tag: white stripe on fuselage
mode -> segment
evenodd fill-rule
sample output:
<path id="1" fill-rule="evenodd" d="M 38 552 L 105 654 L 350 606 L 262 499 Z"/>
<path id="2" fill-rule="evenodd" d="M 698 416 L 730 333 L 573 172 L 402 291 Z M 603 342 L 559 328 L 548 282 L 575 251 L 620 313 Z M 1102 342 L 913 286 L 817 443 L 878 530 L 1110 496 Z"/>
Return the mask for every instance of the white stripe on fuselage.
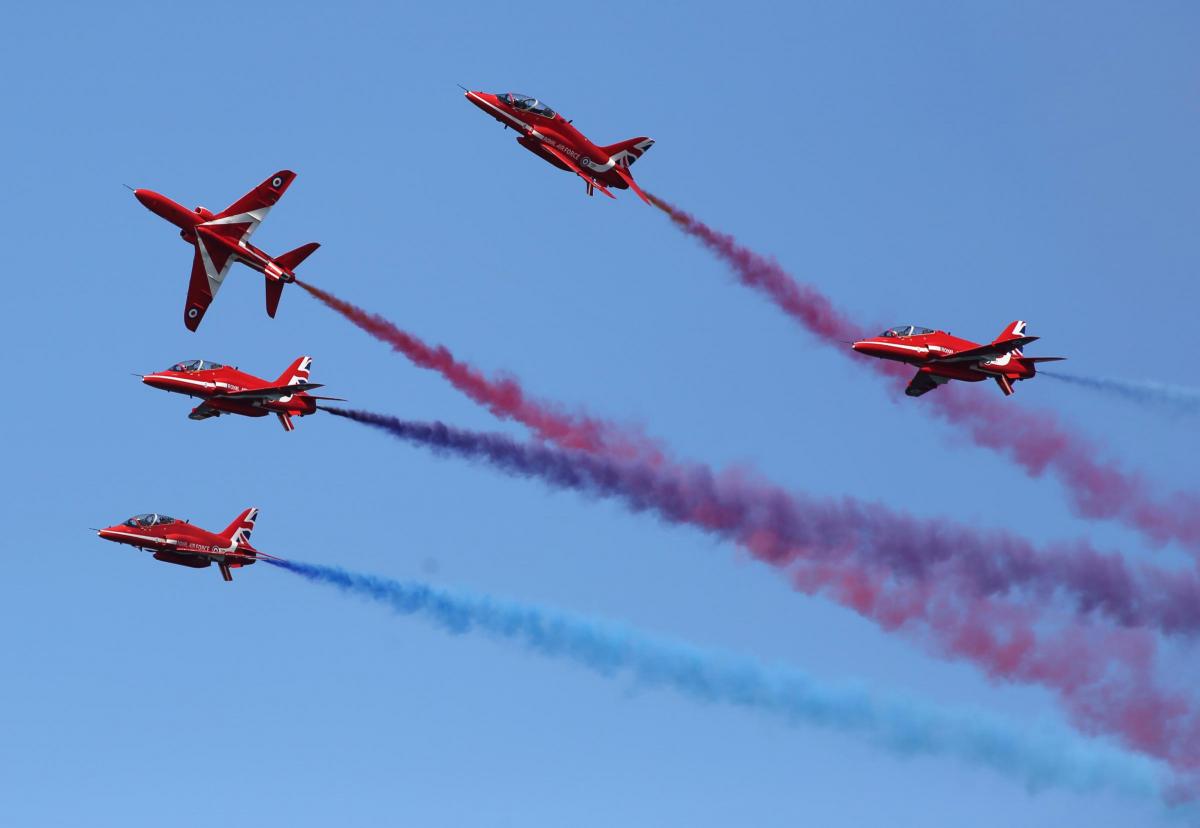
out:
<path id="1" fill-rule="evenodd" d="M 885 348 L 902 349 L 920 352 L 928 351 L 928 347 L 921 346 L 903 345 L 905 344 L 890 342 L 881 342 L 877 340 L 872 343 Z"/>
<path id="2" fill-rule="evenodd" d="M 103 530 L 110 535 L 119 535 L 141 541 L 138 545 L 161 544 L 172 545 L 178 542 L 167 538 L 162 538 L 135 533 L 123 532 L 115 530 Z"/>
<path id="3" fill-rule="evenodd" d="M 190 554 L 200 556 L 213 556 L 222 557 L 228 553 L 237 554 L 238 544 L 235 542 L 226 547 L 217 546 L 213 544 L 203 544 L 188 540 L 179 540 L 114 530 L 103 530 L 109 535 L 118 535 L 137 541 L 136 546 L 162 546 L 175 547 L 174 551 L 181 554 Z"/>
<path id="4" fill-rule="evenodd" d="M 240 386 L 235 386 L 231 384 L 223 382 L 214 382 L 193 379 L 184 377 L 152 374 L 145 377 L 146 379 L 153 378 L 171 382 L 178 382 L 201 386 L 206 388 L 211 385 L 214 389 L 223 389 L 236 391 L 243 390 Z"/>
<path id="5" fill-rule="evenodd" d="M 521 127 L 530 130 L 540 138 L 541 136 L 531 125 L 516 118 L 506 111 L 492 104 L 473 92 L 467 92 L 470 96 L 480 103 Z"/>

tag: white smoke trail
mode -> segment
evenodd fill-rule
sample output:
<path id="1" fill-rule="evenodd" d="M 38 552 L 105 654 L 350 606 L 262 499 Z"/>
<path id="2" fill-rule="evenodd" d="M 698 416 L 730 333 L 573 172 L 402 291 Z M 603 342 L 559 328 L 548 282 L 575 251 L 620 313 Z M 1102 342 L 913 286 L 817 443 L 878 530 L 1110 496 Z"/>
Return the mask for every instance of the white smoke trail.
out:
<path id="1" fill-rule="evenodd" d="M 1173 385 L 1151 381 L 1131 381 L 1091 377 L 1041 370 L 1037 374 L 1079 386 L 1121 397 L 1142 404 L 1150 403 L 1186 415 L 1200 414 L 1200 388 Z"/>

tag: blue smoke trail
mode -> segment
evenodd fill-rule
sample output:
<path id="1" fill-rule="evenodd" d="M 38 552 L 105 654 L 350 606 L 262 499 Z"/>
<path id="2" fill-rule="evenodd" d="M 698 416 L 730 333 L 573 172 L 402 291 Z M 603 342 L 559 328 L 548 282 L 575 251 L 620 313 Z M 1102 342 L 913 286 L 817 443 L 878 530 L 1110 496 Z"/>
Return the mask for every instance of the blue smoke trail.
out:
<path id="1" fill-rule="evenodd" d="M 572 662 L 609 678 L 625 673 L 642 684 L 668 687 L 702 702 L 732 704 L 779 716 L 791 723 L 805 723 L 859 735 L 899 755 L 946 755 L 987 767 L 1024 784 L 1029 791 L 1054 786 L 1084 793 L 1106 788 L 1131 796 L 1168 801 L 1171 779 L 1155 761 L 1049 726 L 1030 732 L 1016 723 L 976 710 L 953 710 L 897 696 L 876 696 L 857 686 L 824 684 L 793 668 L 769 666 L 748 659 L 646 636 L 636 631 L 536 607 L 436 589 L 417 582 L 401 582 L 335 568 L 288 561 L 265 560 L 309 580 L 383 603 L 398 614 L 419 617 L 456 636 L 476 630 L 497 639 L 514 641 L 539 654 Z"/>
<path id="2" fill-rule="evenodd" d="M 1149 381 L 1128 381 L 1103 378 L 1097 378 L 1040 370 L 1038 374 L 1079 386 L 1125 398 L 1134 402 L 1155 404 L 1185 415 L 1200 415 L 1200 389 L 1184 386 L 1179 386 Z"/>

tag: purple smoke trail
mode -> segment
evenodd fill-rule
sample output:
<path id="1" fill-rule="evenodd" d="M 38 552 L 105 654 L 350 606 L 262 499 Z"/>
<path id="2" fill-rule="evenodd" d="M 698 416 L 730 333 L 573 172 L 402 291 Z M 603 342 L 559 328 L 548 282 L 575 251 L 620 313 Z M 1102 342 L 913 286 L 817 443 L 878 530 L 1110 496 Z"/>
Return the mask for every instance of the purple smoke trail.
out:
<path id="1" fill-rule="evenodd" d="M 403 440 L 489 463 L 516 476 L 536 477 L 555 486 L 595 496 L 617 498 L 635 512 L 648 511 L 671 523 L 692 525 L 743 544 L 765 562 L 784 567 L 802 565 L 795 577 L 798 587 L 824 593 L 888 628 L 925 626 L 944 654 L 970 659 L 994 677 L 1037 683 L 1056 690 L 1079 725 L 1087 731 L 1117 733 L 1130 745 L 1188 770 L 1200 768 L 1200 717 L 1185 697 L 1158 689 L 1155 684 L 1156 639 L 1149 632 L 1135 629 L 1110 630 L 1067 623 L 1053 636 L 1044 630 L 1044 607 L 1003 607 L 984 594 L 963 590 L 961 572 L 935 590 L 939 567 L 956 560 L 954 544 L 970 537 L 965 529 L 940 540 L 937 531 L 927 531 L 925 541 L 943 544 L 933 559 L 916 558 L 910 573 L 929 565 L 924 582 L 914 585 L 902 581 L 906 568 L 881 576 L 879 564 L 862 565 L 851 545 L 873 543 L 872 523 L 839 527 L 837 511 L 813 509 L 777 490 L 767 497 L 728 477 L 716 477 L 705 468 L 663 468 L 637 462 L 519 442 L 503 436 L 448 428 L 444 424 L 411 422 L 367 412 L 331 409 L 332 413 L 378 428 Z M 1157 604 L 1138 589 L 1121 587 L 1121 561 L 1106 558 L 1099 594 L 1076 594 L 1077 605 L 1121 619 L 1157 612 L 1160 621 L 1175 624 L 1193 610 Z M 1048 599 L 1060 585 L 1049 580 L 1057 575 L 1088 575 L 1086 568 L 1040 568 L 1037 551 L 1031 550 L 1009 569 L 991 567 L 987 578 L 1010 579 L 1006 591 L 1033 585 Z M 1087 587 L 1086 578 L 1068 586 L 1076 591 Z M 904 555 L 905 547 L 892 547 L 889 554 Z M 795 550 L 816 559 L 812 567 Z M 1194 581 L 1183 594 L 1197 595 Z"/>
<path id="2" fill-rule="evenodd" d="M 1157 545 L 1176 540 L 1200 556 L 1200 498 L 1180 492 L 1164 499 L 1152 495 L 1146 482 L 1137 475 L 1100 460 L 1096 447 L 1048 413 L 1027 411 L 1002 401 L 979 395 L 978 389 L 956 388 L 952 384 L 924 397 L 932 411 L 947 421 L 964 426 L 975 444 L 995 450 L 1035 477 L 1050 472 L 1061 480 L 1074 507 L 1085 518 L 1115 520 L 1136 529 Z M 732 268 L 740 282 L 767 295 L 782 310 L 825 343 L 849 354 L 844 341 L 859 339 L 863 330 L 814 287 L 797 282 L 777 261 L 744 247 L 731 235 L 714 230 L 690 214 L 656 197 L 653 202 L 682 230 L 698 240 Z M 886 376 L 907 379 L 913 372 L 894 363 L 872 360 L 863 363 Z"/>

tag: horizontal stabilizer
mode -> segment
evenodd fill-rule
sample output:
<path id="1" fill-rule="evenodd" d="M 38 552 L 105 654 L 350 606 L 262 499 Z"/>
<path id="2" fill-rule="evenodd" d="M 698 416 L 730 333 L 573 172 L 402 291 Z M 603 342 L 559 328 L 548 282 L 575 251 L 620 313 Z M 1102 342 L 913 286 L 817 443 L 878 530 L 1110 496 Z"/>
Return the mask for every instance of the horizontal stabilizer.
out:
<path id="1" fill-rule="evenodd" d="M 1062 357 L 1024 357 L 1024 361 L 1032 363 L 1037 363 L 1059 361 L 1063 361 L 1068 358 Z"/>
<path id="2" fill-rule="evenodd" d="M 284 286 L 284 282 L 276 279 L 268 279 L 265 281 L 266 301 L 266 309 L 269 317 L 274 318 L 278 308 Z"/>
<path id="3" fill-rule="evenodd" d="M 323 387 L 323 384 L 303 382 L 284 386 L 279 386 L 233 392 L 215 396 L 214 399 L 246 400 L 276 400 L 313 389 Z"/>
<path id="4" fill-rule="evenodd" d="M 957 352 L 946 357 L 936 359 L 935 361 L 943 363 L 987 361 L 1022 348 L 1038 339 L 1034 336 L 1023 336 L 996 342 L 966 350 Z"/>
<path id="5" fill-rule="evenodd" d="M 309 256 L 319 248 L 320 244 L 315 242 L 311 242 L 303 245 L 293 250 L 287 252 L 275 258 L 275 262 L 289 271 L 293 271 Z"/>

